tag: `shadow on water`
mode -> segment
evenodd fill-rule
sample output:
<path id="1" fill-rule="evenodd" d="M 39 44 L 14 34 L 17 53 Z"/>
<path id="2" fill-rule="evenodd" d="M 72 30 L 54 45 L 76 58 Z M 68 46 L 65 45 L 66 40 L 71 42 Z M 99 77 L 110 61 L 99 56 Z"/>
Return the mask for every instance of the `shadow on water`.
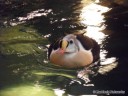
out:
<path id="1" fill-rule="evenodd" d="M 128 7 L 126 6 L 120 5 L 116 5 L 113 9 L 106 13 L 105 14 L 105 18 L 106 22 L 105 23 L 107 26 L 105 30 L 103 31 L 110 34 L 107 38 L 106 37 L 103 43 L 103 48 L 108 51 L 108 53 L 106 57 L 108 58 L 109 57 L 116 57 L 118 59 L 118 63 L 119 63 L 117 68 L 108 74 L 109 82 L 112 82 L 111 87 L 111 88 L 119 90 L 126 90 L 128 87 L 125 85 L 128 84 L 128 77 L 126 76 L 128 64 L 128 49 L 127 51 L 128 47 L 127 43 L 128 39 L 128 31 L 127 33 L 128 27 L 128 12 L 127 14 Z"/>
<path id="2" fill-rule="evenodd" d="M 0 90 L 0 96 L 27 96 L 30 94 L 29 96 L 71 96 L 68 94 L 73 94 L 74 96 L 78 96 L 84 94 L 92 94 L 92 90 L 127 90 L 127 85 L 128 78 L 126 75 L 127 71 L 128 55 L 127 57 L 128 50 L 127 40 L 128 35 L 127 31 L 128 27 L 128 16 L 127 11 L 128 7 L 126 6 L 115 4 L 113 5 L 111 10 L 107 11 L 102 12 L 100 5 L 92 4 L 95 1 L 91 0 L 40 0 L 14 1 L 8 0 L 6 1 L 0 1 L 0 11 L 1 15 L 0 24 L 1 24 L 0 28 Z M 47 45 L 64 35 L 68 33 L 82 32 L 87 30 L 86 34 L 89 36 L 97 40 L 101 46 L 101 51 L 104 50 L 107 52 L 105 55 L 106 56 L 104 61 L 108 58 L 115 57 L 118 63 L 118 66 L 110 72 L 104 75 L 99 74 L 91 79 L 95 86 L 83 86 L 78 83 L 74 83 L 74 85 L 70 86 L 72 79 L 76 78 L 77 72 L 75 69 L 66 69 L 55 66 L 50 63 L 47 58 Z M 91 9 L 86 9 L 86 5 L 91 5 Z M 98 16 L 97 17 L 97 20 L 93 17 L 90 16 L 92 15 Z M 104 17 L 104 19 L 102 15 L 103 12 L 105 12 Z M 82 18 L 80 17 L 82 13 L 83 12 Z M 35 14 L 31 14 L 35 12 Z M 97 39 L 101 39 L 99 41 Z M 92 19 L 88 18 L 91 17 Z"/>

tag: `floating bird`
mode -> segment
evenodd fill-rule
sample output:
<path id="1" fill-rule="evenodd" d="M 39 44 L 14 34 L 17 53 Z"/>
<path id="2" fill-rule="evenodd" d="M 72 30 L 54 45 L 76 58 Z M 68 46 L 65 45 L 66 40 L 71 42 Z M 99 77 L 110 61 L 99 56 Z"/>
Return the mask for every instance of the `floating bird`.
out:
<path id="1" fill-rule="evenodd" d="M 62 67 L 69 68 L 80 68 L 88 66 L 93 63 L 99 60 L 100 56 L 99 57 L 100 52 L 100 48 L 97 42 L 91 38 L 88 37 L 83 35 L 84 34 L 69 34 L 63 37 L 64 38 L 59 39 L 54 43 L 51 44 L 48 50 L 48 57 L 51 63 L 54 63 L 52 64 L 58 65 Z"/>

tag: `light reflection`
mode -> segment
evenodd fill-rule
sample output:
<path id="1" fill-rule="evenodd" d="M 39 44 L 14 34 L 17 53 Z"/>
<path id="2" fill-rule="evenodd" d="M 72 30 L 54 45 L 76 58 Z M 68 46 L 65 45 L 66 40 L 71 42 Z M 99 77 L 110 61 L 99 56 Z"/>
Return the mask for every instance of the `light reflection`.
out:
<path id="1" fill-rule="evenodd" d="M 83 19 L 81 22 L 87 25 L 94 25 L 98 26 L 99 25 L 103 22 L 104 22 L 103 18 L 105 17 L 101 14 L 108 11 L 109 9 L 109 8 L 101 6 L 102 5 L 95 4 L 93 3 L 89 5 L 84 7 L 82 10 L 81 18 Z"/>
<path id="2" fill-rule="evenodd" d="M 47 35 L 42 36 L 46 38 L 47 38 L 51 36 L 51 34 L 47 34 Z"/>
<path id="3" fill-rule="evenodd" d="M 82 9 L 80 17 L 81 17 L 81 22 L 87 26 L 86 33 L 87 31 L 86 35 L 96 40 L 99 44 L 101 43 L 101 39 L 103 39 L 107 36 L 101 32 L 99 32 L 105 28 L 105 25 L 102 23 L 106 21 L 102 20 L 104 19 L 104 16 L 101 14 L 108 11 L 109 9 L 109 8 L 101 6 L 102 5 L 94 4 L 95 3 L 91 4 L 87 6 L 86 6 Z"/>
<path id="4" fill-rule="evenodd" d="M 101 0 L 96 0 L 95 3 L 99 3 L 100 1 Z"/>
<path id="5" fill-rule="evenodd" d="M 96 27 L 88 26 L 86 30 L 87 31 L 86 35 L 94 39 L 99 43 L 97 44 L 101 44 L 103 39 L 108 35 L 103 34 L 105 33 L 99 32 L 101 29 L 100 27 Z"/>
<path id="6" fill-rule="evenodd" d="M 47 62 L 49 61 L 44 59 L 43 62 L 45 63 L 49 63 Z"/>
<path id="7" fill-rule="evenodd" d="M 56 96 L 64 96 L 62 95 L 66 92 L 65 91 L 58 88 L 57 89 L 53 89 Z"/>
<path id="8" fill-rule="evenodd" d="M 100 54 L 101 58 L 101 65 L 111 64 L 112 63 L 116 61 L 116 58 L 114 57 L 109 58 L 105 58 L 107 53 L 109 53 L 105 50 L 101 50 Z"/>
<path id="9" fill-rule="evenodd" d="M 103 40 L 108 36 L 106 35 L 102 32 L 100 31 L 104 29 L 105 29 L 106 25 L 104 24 L 105 20 L 104 22 L 104 16 L 101 14 L 106 12 L 111 9 L 107 8 L 109 7 L 105 7 L 97 4 L 94 4 L 99 2 L 99 0 L 94 1 L 96 2 L 88 5 L 89 6 L 86 6 L 82 9 L 80 17 L 81 17 L 81 22 L 87 26 L 87 28 L 85 29 L 86 33 L 84 34 L 96 40 L 98 43 L 99 44 L 101 45 Z M 114 58 L 108 58 L 106 59 L 105 57 L 107 53 L 105 50 L 101 50 L 100 56 L 101 60 L 101 64 L 109 64 L 113 62 L 115 62 L 116 58 L 112 57 Z"/>
<path id="10" fill-rule="evenodd" d="M 29 13 L 28 13 L 26 17 L 19 17 L 17 18 L 19 22 L 15 22 L 15 19 L 11 20 L 10 25 L 13 26 L 27 22 L 25 21 L 28 20 L 35 18 L 35 17 L 46 16 L 51 12 L 52 12 L 52 9 L 47 10 L 43 9 L 39 9 L 34 11 L 33 11 Z M 8 22 L 3 22 L 6 24 Z"/>
<path id="11" fill-rule="evenodd" d="M 57 88 L 58 89 L 53 89 L 56 96 L 63 96 L 65 92 L 64 90 Z M 81 96 L 98 96 L 96 95 L 78 95 Z M 67 96 L 74 96 L 76 95 L 72 95 L 68 94 Z"/>

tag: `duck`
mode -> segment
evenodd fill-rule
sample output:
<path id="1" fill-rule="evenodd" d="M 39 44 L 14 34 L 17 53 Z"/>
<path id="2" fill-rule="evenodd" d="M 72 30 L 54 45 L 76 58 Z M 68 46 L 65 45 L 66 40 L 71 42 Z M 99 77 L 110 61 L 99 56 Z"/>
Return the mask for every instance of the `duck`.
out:
<path id="1" fill-rule="evenodd" d="M 51 63 L 56 65 L 57 66 L 65 68 L 80 68 L 88 66 L 93 63 L 99 60 L 100 56 L 99 57 L 100 51 L 100 47 L 97 42 L 93 39 L 89 37 L 82 34 L 69 34 L 59 39 L 55 42 L 50 45 L 48 49 L 48 58 Z"/>

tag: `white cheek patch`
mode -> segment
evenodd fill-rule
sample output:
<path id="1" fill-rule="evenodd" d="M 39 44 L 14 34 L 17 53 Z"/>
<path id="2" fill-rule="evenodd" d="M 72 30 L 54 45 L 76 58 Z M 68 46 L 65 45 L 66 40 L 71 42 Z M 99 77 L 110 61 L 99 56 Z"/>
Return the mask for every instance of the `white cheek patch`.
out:
<path id="1" fill-rule="evenodd" d="M 76 45 L 74 43 L 72 44 L 69 43 L 69 44 L 66 49 L 66 52 L 71 53 L 76 52 L 78 49 Z"/>

